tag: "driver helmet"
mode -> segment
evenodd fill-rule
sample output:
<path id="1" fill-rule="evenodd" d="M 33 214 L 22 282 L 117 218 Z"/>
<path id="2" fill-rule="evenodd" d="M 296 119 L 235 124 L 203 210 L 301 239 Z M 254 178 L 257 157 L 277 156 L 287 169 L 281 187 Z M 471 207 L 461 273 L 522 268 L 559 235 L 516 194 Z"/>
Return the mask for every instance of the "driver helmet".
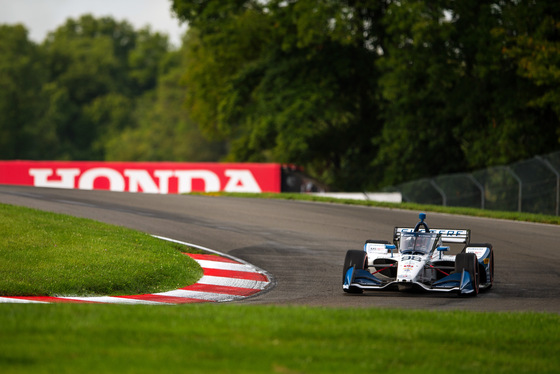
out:
<path id="1" fill-rule="evenodd" d="M 416 249 L 428 250 L 427 246 L 429 245 L 430 239 L 429 237 L 423 235 L 419 235 L 416 242 Z"/>

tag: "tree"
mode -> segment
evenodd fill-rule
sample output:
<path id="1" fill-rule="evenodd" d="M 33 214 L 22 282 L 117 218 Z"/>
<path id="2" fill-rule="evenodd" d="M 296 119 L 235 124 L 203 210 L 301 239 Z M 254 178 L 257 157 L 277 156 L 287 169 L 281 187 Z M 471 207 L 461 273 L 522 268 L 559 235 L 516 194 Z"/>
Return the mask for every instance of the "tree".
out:
<path id="1" fill-rule="evenodd" d="M 168 53 L 158 67 L 159 74 L 155 90 L 148 91 L 143 97 L 139 98 L 136 108 L 134 126 L 128 126 L 124 130 L 115 132 L 103 143 L 107 160 L 162 161 L 187 161 L 192 162 L 217 161 L 224 156 L 226 149 L 225 141 L 209 141 L 204 137 L 183 106 L 187 90 L 180 82 L 184 64 L 184 50 Z"/>
<path id="2" fill-rule="evenodd" d="M 189 89 L 187 100 L 191 113 L 206 134 L 229 139 L 233 145 L 228 159 L 238 161 L 260 161 L 298 163 L 337 188 L 361 188 L 367 181 L 364 177 L 370 170 L 364 170 L 376 152 L 370 142 L 371 137 L 381 129 L 377 118 L 375 88 L 376 75 L 374 61 L 376 57 L 375 38 L 370 37 L 366 40 L 363 31 L 366 17 L 381 17 L 379 6 L 367 7 L 356 1 L 355 7 L 326 1 L 304 1 L 294 2 L 272 1 L 266 4 L 248 1 L 203 1 L 195 3 L 176 0 L 173 7 L 179 16 L 191 25 L 187 41 L 188 63 L 184 78 Z M 309 33 L 318 28 L 314 34 L 310 37 Z"/>
<path id="3" fill-rule="evenodd" d="M 6 159 L 35 157 L 42 151 L 47 150 L 56 139 L 54 133 L 37 121 L 43 108 L 44 98 L 41 93 L 43 84 L 46 79 L 46 70 L 41 63 L 43 56 L 38 46 L 29 40 L 27 36 L 27 30 L 21 25 L 0 25 L 0 158 Z"/>
<path id="4" fill-rule="evenodd" d="M 166 36 L 157 33 L 153 34 L 148 28 L 136 32 L 126 21 L 118 22 L 109 17 L 96 19 L 90 15 L 85 15 L 76 20 L 70 19 L 63 25 L 49 35 L 43 46 L 47 59 L 47 64 L 50 74 L 50 82 L 45 86 L 49 94 L 50 106 L 43 120 L 55 127 L 59 145 L 56 158 L 69 159 L 100 160 L 105 158 L 105 143 L 130 127 L 134 127 L 137 119 L 135 115 L 137 99 L 156 87 L 160 63 L 169 51 L 169 44 Z"/>
<path id="5" fill-rule="evenodd" d="M 504 33 L 503 26 L 513 26 L 508 20 L 508 13 L 519 11 L 522 3 L 508 2 L 489 3 L 480 1 L 471 3 L 456 2 L 452 12 L 453 16 L 452 20 L 457 30 L 454 44 L 460 51 L 459 57 L 462 62 L 462 76 L 452 100 L 461 119 L 457 126 L 456 132 L 461 135 L 461 146 L 468 168 L 475 169 L 508 163 L 525 158 L 538 153 L 544 137 L 534 132 L 538 114 L 527 109 L 526 102 L 534 93 L 534 88 L 531 83 L 517 74 L 516 62 L 504 55 L 504 50 L 508 43 L 506 33 L 516 31 L 512 29 Z"/>
<path id="6" fill-rule="evenodd" d="M 372 165 L 385 170 L 380 185 L 389 185 L 426 176 L 462 170 L 465 166 L 460 146 L 460 139 L 455 136 L 454 129 L 459 119 L 450 106 L 450 99 L 459 79 L 461 62 L 448 46 L 454 32 L 453 24 L 445 19 L 446 7 L 440 2 L 412 0 L 392 3 L 383 21 L 386 28 L 386 41 L 382 58 L 377 62 L 382 74 L 381 81 L 381 90 L 384 99 L 382 109 L 384 122 L 382 134 L 374 139 L 374 144 L 379 147 L 379 154 Z"/>
<path id="7" fill-rule="evenodd" d="M 147 28 L 136 31 L 127 22 L 87 15 L 67 21 L 38 46 L 27 40 L 27 32 L 22 26 L 3 26 L 0 30 L 0 153 L 5 158 L 211 161 L 216 160 L 296 163 L 337 190 L 373 189 L 414 179 L 502 164 L 557 150 L 560 143 L 560 5 L 545 1 L 362 0 L 335 1 L 331 0 L 172 0 L 177 16 L 191 25 L 180 50 L 170 51 L 167 37 Z"/>
<path id="8" fill-rule="evenodd" d="M 525 98 L 525 102 L 521 104 L 532 113 L 537 113 L 539 118 L 533 125 L 536 130 L 533 139 L 526 139 L 535 147 L 528 151 L 529 154 L 540 153 L 545 149 L 550 150 L 557 149 L 560 141 L 560 4 L 553 2 L 543 2 L 527 3 L 523 2 L 515 7 L 509 7 L 505 9 L 507 20 L 503 26 L 495 31 L 506 38 L 504 55 L 515 62 L 518 75 L 531 84 L 531 96 Z M 556 131 L 557 139 L 552 136 Z M 536 142 L 534 138 L 541 140 Z"/>
<path id="9" fill-rule="evenodd" d="M 383 70 L 382 85 L 385 99 L 383 135 L 375 140 L 381 149 L 374 165 L 385 168 L 383 184 L 395 184 L 408 180 L 508 163 L 551 151 L 558 147 L 558 115 L 551 110 L 552 100 L 543 106 L 539 106 L 542 89 L 519 68 L 526 60 L 517 61 L 521 54 L 519 46 L 533 37 L 544 14 L 559 14 L 551 9 L 558 7 L 509 1 L 504 2 L 471 1 L 467 2 L 410 0 L 391 4 L 385 20 L 388 41 L 384 56 L 379 63 Z M 549 51 L 551 72 L 557 65 L 557 52 L 552 47 Z"/>
<path id="10" fill-rule="evenodd" d="M 155 88 L 158 80 L 160 65 L 170 51 L 170 47 L 168 37 L 159 33 L 152 33 L 149 27 L 137 31 L 135 47 L 129 52 L 128 59 L 128 75 L 130 76 L 133 92 L 144 92 Z"/>

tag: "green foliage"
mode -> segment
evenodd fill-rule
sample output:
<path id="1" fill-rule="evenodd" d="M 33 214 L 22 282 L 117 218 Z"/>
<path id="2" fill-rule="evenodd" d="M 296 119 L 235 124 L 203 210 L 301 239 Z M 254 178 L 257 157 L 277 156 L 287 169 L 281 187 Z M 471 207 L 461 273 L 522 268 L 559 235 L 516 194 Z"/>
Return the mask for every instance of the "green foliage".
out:
<path id="1" fill-rule="evenodd" d="M 452 38 L 454 31 L 451 23 L 443 20 L 445 8 L 437 2 L 410 1 L 391 4 L 384 20 L 387 31 L 387 40 L 383 55 L 377 63 L 382 73 L 380 80 L 383 104 L 384 125 L 382 135 L 374 139 L 374 145 L 379 148 L 379 154 L 374 163 L 378 168 L 385 167 L 383 184 L 393 184 L 404 179 L 414 179 L 422 176 L 461 170 L 465 167 L 461 152 L 459 140 L 452 131 L 459 121 L 456 112 L 449 109 L 450 98 L 457 84 L 460 63 L 446 50 L 446 46 Z"/>
<path id="2" fill-rule="evenodd" d="M 560 6 L 554 2 L 500 1 L 353 0 L 344 2 L 328 0 L 197 0 L 171 0 L 172 12 L 190 25 L 180 50 L 171 50 L 166 36 L 146 29 L 135 30 L 127 22 L 87 15 L 66 21 L 39 46 L 29 41 L 23 26 L 0 26 L 0 52 L 0 158 L 211 161 L 260 161 L 294 163 L 337 190 L 373 189 L 409 180 L 509 163 L 560 148 Z"/>
<path id="3" fill-rule="evenodd" d="M 507 47 L 524 26 L 520 19 L 526 9 L 522 3 L 453 2 L 412 0 L 399 2 L 360 1 L 344 3 L 325 1 L 270 1 L 265 3 L 204 1 L 195 3 L 174 0 L 174 10 L 192 25 L 186 46 L 190 54 L 185 80 L 192 89 L 187 101 L 194 119 L 207 134 L 228 139 L 232 144 L 229 159 L 239 161 L 273 161 L 299 164 L 335 188 L 356 189 L 392 184 L 416 178 L 510 162 L 558 147 L 558 115 L 543 107 L 544 101 L 553 106 L 555 96 L 551 92 L 536 100 L 537 86 L 520 73 L 517 61 Z M 550 6 L 532 9 L 532 16 L 548 14 L 551 20 L 559 14 Z M 549 36 L 553 22 L 549 21 L 536 29 Z M 548 34 L 541 30 L 548 24 Z"/>
<path id="4" fill-rule="evenodd" d="M 491 4 L 479 2 L 475 3 L 458 3 L 453 12 L 453 19 L 457 32 L 457 45 L 463 48 L 460 61 L 465 64 L 461 71 L 463 75 L 459 83 L 455 102 L 460 110 L 461 125 L 457 127 L 462 137 L 461 147 L 469 168 L 479 168 L 507 163 L 526 158 L 536 154 L 557 149 L 558 142 L 550 140 L 559 124 L 558 118 L 547 113 L 530 108 L 526 105 L 536 93 L 534 84 L 517 73 L 517 62 L 506 53 L 512 35 L 525 33 L 525 23 L 534 23 L 536 19 L 527 18 L 524 2 L 517 3 Z"/>
<path id="5" fill-rule="evenodd" d="M 506 27 L 497 30 L 497 32 L 507 35 L 507 43 L 504 54 L 515 62 L 518 75 L 531 83 L 532 95 L 526 97 L 524 103 L 529 111 L 540 113 L 544 116 L 555 118 L 560 117 L 560 4 L 539 2 L 534 4 L 519 4 L 519 12 L 512 12 L 509 31 Z M 551 135 L 556 130 L 557 139 L 551 137 L 547 140 L 553 144 L 557 144 L 556 140 L 560 141 L 560 127 L 555 123 L 535 123 L 536 132 L 545 132 Z M 511 31 L 517 25 L 517 32 Z M 518 22 L 521 18 L 525 22 Z"/>
<path id="6" fill-rule="evenodd" d="M 184 67 L 184 51 L 171 51 L 166 35 L 151 32 L 149 28 L 135 30 L 125 21 L 119 22 L 109 17 L 95 18 L 89 14 L 76 19 L 69 19 L 49 35 L 41 46 L 27 40 L 27 32 L 23 26 L 1 26 L 0 57 L 1 74 L 0 111 L 0 158 L 91 160 L 204 161 L 218 161 L 225 153 L 225 142 L 209 142 L 202 135 L 182 105 L 187 91 L 180 81 Z"/>
<path id="7" fill-rule="evenodd" d="M 186 94 L 185 87 L 181 85 L 183 50 L 167 54 L 165 72 L 160 72 L 156 87 L 137 99 L 137 108 L 134 117 L 130 122 L 136 124 L 127 126 L 120 131 L 116 131 L 103 142 L 106 160 L 114 161 L 131 160 L 140 161 L 215 161 L 225 154 L 225 143 L 221 141 L 210 141 L 203 137 L 199 129 L 183 106 Z"/>
<path id="8" fill-rule="evenodd" d="M 149 28 L 145 28 L 138 31 L 136 35 L 136 46 L 128 55 L 128 74 L 132 82 L 132 91 L 141 92 L 155 88 L 160 72 L 160 67 L 162 60 L 166 58 L 169 51 L 169 45 L 167 36 L 158 33 L 152 34 Z"/>
<path id="9" fill-rule="evenodd" d="M 349 18 L 346 7 L 327 2 L 304 2 L 295 3 L 271 2 L 264 7 L 248 2 L 243 6 L 232 7 L 224 5 L 225 9 L 213 22 L 220 22 L 221 28 L 208 27 L 204 24 L 190 31 L 186 44 L 188 55 L 185 81 L 190 90 L 186 100 L 193 118 L 207 135 L 231 140 L 230 161 L 268 161 L 301 164 L 317 176 L 339 188 L 353 188 L 368 170 L 367 165 L 375 153 L 370 144 L 370 138 L 380 130 L 381 125 L 377 118 L 375 102 L 375 53 L 363 48 L 363 35 L 356 33 L 342 37 L 340 27 L 331 24 L 333 15 L 337 19 Z M 220 9 L 218 1 L 206 1 L 204 11 Z M 174 1 L 176 12 L 186 12 L 182 2 Z M 190 20 L 196 12 L 184 13 L 185 19 Z M 318 12 L 309 12 L 317 6 Z"/>
<path id="10" fill-rule="evenodd" d="M 117 22 L 110 18 L 97 19 L 87 14 L 76 21 L 70 19 L 62 26 L 50 34 L 43 46 L 48 57 L 46 63 L 51 75 L 50 96 L 62 99 L 61 106 L 56 102 L 50 104 L 46 119 L 56 128 L 59 141 L 58 158 L 71 159 L 104 159 L 104 144 L 111 135 L 129 126 L 134 108 L 134 98 L 142 93 L 141 88 L 146 89 L 154 85 L 155 75 L 153 65 L 162 54 L 161 50 L 166 48 L 166 38 L 162 42 L 157 34 L 153 38 L 160 47 L 149 55 L 144 52 L 149 46 L 151 36 L 146 29 L 137 34 L 127 22 Z"/>
<path id="11" fill-rule="evenodd" d="M 40 116 L 42 108 L 42 95 L 41 88 L 46 79 L 46 69 L 40 63 L 43 56 L 39 48 L 27 39 L 27 30 L 21 25 L 10 26 L 6 25 L 0 25 L 0 158 L 9 158 L 24 157 L 28 155 L 34 155 L 34 147 L 41 149 L 45 142 L 52 141 L 53 135 L 49 128 L 44 128 L 43 123 L 36 124 L 35 122 Z"/>

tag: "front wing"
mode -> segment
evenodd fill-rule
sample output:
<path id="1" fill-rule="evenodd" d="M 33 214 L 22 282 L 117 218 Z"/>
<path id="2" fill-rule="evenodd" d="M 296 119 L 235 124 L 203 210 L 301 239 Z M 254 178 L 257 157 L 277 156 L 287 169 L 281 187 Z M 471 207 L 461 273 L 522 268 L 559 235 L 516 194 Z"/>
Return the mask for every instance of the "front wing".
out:
<path id="1" fill-rule="evenodd" d="M 369 290 L 397 289 L 414 287 L 428 291 L 443 292 L 457 292 L 460 294 L 470 294 L 475 292 L 473 280 L 468 272 L 464 270 L 460 273 L 454 273 L 439 280 L 430 285 L 419 282 L 411 282 L 385 281 L 377 277 L 366 270 L 362 269 L 355 269 L 355 267 L 350 267 L 345 274 L 343 286 L 343 290 L 347 292 L 354 289 Z"/>

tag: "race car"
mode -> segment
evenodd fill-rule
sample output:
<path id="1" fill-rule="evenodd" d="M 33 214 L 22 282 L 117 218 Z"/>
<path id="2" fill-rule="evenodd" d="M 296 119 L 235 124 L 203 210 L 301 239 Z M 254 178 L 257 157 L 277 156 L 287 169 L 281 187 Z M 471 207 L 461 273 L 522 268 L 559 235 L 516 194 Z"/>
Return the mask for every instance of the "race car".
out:
<path id="1" fill-rule="evenodd" d="M 365 290 L 377 290 L 390 289 L 402 291 L 411 290 L 419 290 L 441 292 L 453 292 L 462 295 L 477 296 L 480 290 L 486 290 L 492 287 L 494 279 L 494 257 L 492 245 L 488 243 L 470 243 L 470 229 L 430 229 L 425 221 L 426 213 L 419 213 L 420 221 L 412 228 L 394 227 L 393 244 L 383 240 L 366 240 L 363 250 L 347 250 L 343 271 L 343 291 L 349 293 L 361 293 Z M 463 246 L 461 252 L 455 255 L 444 254 L 451 249 L 448 244 Z"/>

